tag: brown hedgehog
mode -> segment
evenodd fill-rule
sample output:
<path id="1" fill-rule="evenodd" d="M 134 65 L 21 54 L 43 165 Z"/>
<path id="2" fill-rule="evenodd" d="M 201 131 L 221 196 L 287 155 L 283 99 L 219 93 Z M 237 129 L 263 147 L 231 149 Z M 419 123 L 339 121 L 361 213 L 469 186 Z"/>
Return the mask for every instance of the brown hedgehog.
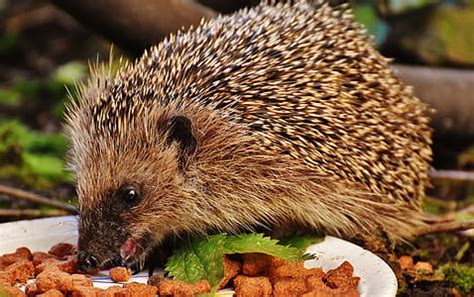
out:
<path id="1" fill-rule="evenodd" d="M 82 268 L 88 270 L 119 260 L 129 263 L 138 262 L 167 236 L 214 232 L 239 232 L 261 228 L 272 230 L 309 228 L 344 237 L 384 234 L 394 240 L 410 237 L 422 221 L 420 206 L 424 194 L 431 155 L 427 109 L 393 73 L 386 58 L 381 56 L 345 7 L 333 8 L 319 1 L 298 1 L 284 4 L 264 3 L 228 16 L 221 16 L 185 33 L 181 32 L 171 36 L 146 53 L 136 62 L 121 69 L 116 76 L 97 72 L 82 90 L 78 101 L 70 105 L 66 128 L 71 140 L 71 160 L 76 172 L 80 210 L 79 261 Z"/>

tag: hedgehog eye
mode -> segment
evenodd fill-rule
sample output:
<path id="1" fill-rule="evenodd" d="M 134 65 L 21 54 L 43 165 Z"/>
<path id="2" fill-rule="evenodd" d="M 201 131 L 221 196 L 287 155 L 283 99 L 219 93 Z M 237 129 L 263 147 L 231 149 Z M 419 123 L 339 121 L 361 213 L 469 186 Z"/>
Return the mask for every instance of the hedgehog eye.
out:
<path id="1" fill-rule="evenodd" d="M 133 187 L 127 187 L 120 190 L 119 191 L 119 198 L 126 203 L 129 204 L 136 202 L 139 198 L 139 193 L 137 189 Z"/>

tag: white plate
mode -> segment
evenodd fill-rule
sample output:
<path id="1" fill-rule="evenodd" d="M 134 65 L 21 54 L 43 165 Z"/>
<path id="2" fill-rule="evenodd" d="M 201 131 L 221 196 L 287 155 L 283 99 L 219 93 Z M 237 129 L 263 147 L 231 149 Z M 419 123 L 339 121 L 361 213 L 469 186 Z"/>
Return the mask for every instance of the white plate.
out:
<path id="1" fill-rule="evenodd" d="M 349 261 L 354 267 L 354 275 L 361 278 L 358 288 L 359 293 L 363 296 L 391 297 L 396 296 L 397 288 L 397 280 L 392 270 L 384 261 L 372 253 L 356 245 L 334 237 L 326 236 L 325 241 L 309 246 L 307 252 L 315 255 L 315 259 L 304 262 L 306 267 L 321 267 L 325 271 L 335 268 L 345 261 Z M 13 252 L 19 247 L 25 246 L 34 251 L 47 251 L 53 245 L 62 242 L 66 242 L 74 244 L 77 242 L 77 218 L 70 216 L 15 222 L 0 224 L 0 255 Z M 95 287 L 105 288 L 114 284 L 105 274 L 93 278 Z M 146 283 L 147 277 L 145 273 L 132 276 L 132 281 Z M 232 291 L 225 291 L 219 296 L 232 296 Z"/>

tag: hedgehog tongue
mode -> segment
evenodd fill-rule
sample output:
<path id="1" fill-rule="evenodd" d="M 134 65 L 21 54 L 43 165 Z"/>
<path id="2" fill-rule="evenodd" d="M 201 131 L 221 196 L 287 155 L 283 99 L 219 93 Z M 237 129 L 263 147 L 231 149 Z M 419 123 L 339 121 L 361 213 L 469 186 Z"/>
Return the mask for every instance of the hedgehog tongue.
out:
<path id="1" fill-rule="evenodd" d="M 129 239 L 121 246 L 120 251 L 120 255 L 124 261 L 126 261 L 135 254 L 137 247 L 137 243 L 136 241 L 132 239 Z"/>

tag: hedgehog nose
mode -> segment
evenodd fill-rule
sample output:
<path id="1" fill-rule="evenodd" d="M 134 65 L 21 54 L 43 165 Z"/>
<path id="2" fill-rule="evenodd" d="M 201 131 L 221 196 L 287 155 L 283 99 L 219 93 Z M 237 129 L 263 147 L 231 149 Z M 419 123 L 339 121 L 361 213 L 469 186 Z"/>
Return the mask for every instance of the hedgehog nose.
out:
<path id="1" fill-rule="evenodd" d="M 83 251 L 79 251 L 77 257 L 78 265 L 79 269 L 85 272 L 90 272 L 99 268 L 100 264 L 99 260 L 93 255 L 90 253 Z"/>

